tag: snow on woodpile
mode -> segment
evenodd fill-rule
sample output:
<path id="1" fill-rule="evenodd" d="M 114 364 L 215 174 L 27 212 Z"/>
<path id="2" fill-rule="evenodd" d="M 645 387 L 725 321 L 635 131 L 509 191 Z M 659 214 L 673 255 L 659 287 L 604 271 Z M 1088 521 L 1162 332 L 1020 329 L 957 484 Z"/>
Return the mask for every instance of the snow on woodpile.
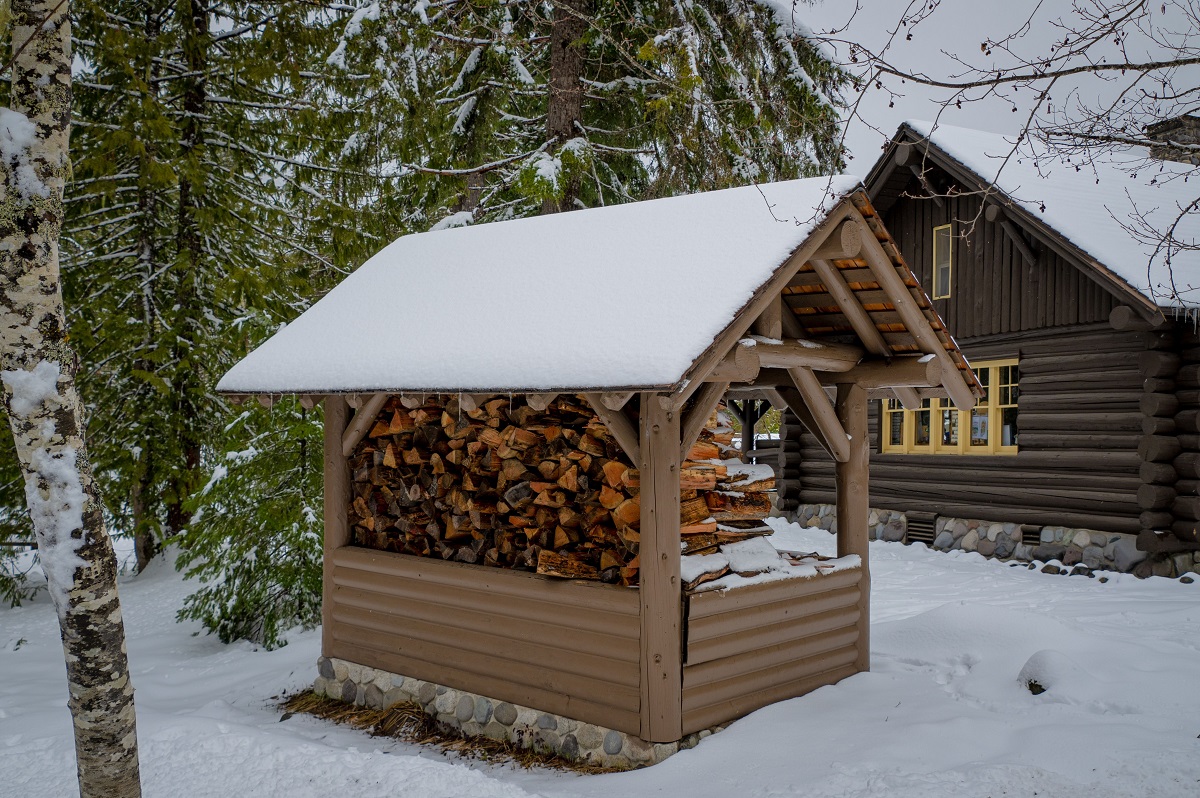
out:
<path id="1" fill-rule="evenodd" d="M 218 386 L 219 391 L 256 393 L 398 390 L 457 391 L 672 386 L 759 288 L 806 238 L 837 200 L 860 185 L 856 177 L 799 180 L 404 236 L 383 249 L 294 322 L 282 329 L 227 373 Z"/>
<path id="2" fill-rule="evenodd" d="M 1187 164 L 1150 159 L 1146 148 L 1132 147 L 1126 152 L 1099 155 L 1093 160 L 1067 159 L 1048 153 L 1043 145 L 1028 140 L 1016 146 L 1014 137 L 941 124 L 910 120 L 906 124 L 941 150 L 986 181 L 993 181 L 998 189 L 1125 282 L 1161 306 L 1188 308 L 1200 307 L 1200 252 L 1194 249 L 1172 252 L 1169 263 L 1158 233 L 1181 219 L 1174 238 L 1189 243 L 1200 239 L 1200 219 L 1184 210 L 1196 199 L 1196 184 L 1187 180 L 1196 170 Z"/>

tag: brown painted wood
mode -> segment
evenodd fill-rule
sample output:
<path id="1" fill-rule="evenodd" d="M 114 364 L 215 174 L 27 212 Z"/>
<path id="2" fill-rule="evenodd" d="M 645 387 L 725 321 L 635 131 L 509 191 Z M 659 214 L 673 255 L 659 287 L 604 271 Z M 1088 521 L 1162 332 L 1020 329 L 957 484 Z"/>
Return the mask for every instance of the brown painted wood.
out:
<path id="1" fill-rule="evenodd" d="M 324 519 L 323 557 L 322 650 L 324 656 L 331 656 L 331 627 L 333 554 L 349 543 L 350 533 L 347 509 L 350 499 L 350 476 L 346 457 L 343 451 L 343 440 L 350 410 L 341 396 L 326 396 L 324 402 L 323 458 L 324 484 L 323 491 Z"/>
<path id="2" fill-rule="evenodd" d="M 623 411 L 611 409 L 605 405 L 603 395 L 598 393 L 584 393 L 584 397 L 600 419 L 610 431 L 632 463 L 640 462 L 640 444 L 637 431 Z"/>
<path id="3" fill-rule="evenodd" d="M 641 477 L 640 574 L 642 665 L 640 736 L 652 742 L 672 742 L 682 737 L 682 588 L 680 575 L 679 520 L 680 493 L 679 480 L 681 430 L 678 411 L 666 408 L 658 395 L 646 393 L 641 395 L 639 468 Z"/>
<path id="4" fill-rule="evenodd" d="M 376 417 L 388 398 L 388 394 L 382 393 L 376 393 L 364 402 L 351 419 L 345 430 L 342 441 L 342 451 L 344 456 L 348 457 L 374 424 Z"/>
<path id="5" fill-rule="evenodd" d="M 795 388 L 799 393 L 812 418 L 813 422 L 827 444 L 834 459 L 839 462 L 844 462 L 849 456 L 849 447 L 845 432 L 840 424 L 835 411 L 814 373 L 808 368 L 795 368 L 787 370 Z"/>
<path id="6" fill-rule="evenodd" d="M 869 512 L 869 446 L 866 391 L 857 385 L 841 385 L 837 387 L 836 414 L 848 438 L 849 450 L 847 459 L 836 464 L 836 502 L 838 522 L 837 549 L 839 556 L 857 555 L 861 560 L 862 576 L 859 584 L 860 594 L 856 667 L 861 671 L 870 671 L 870 589 L 868 516 Z"/>
<path id="7" fill-rule="evenodd" d="M 695 395 L 690 409 L 681 424 L 681 445 L 679 455 L 680 461 L 684 460 L 720 401 L 721 401 L 728 387 L 728 383 L 721 383 L 709 382 L 699 391 Z"/>

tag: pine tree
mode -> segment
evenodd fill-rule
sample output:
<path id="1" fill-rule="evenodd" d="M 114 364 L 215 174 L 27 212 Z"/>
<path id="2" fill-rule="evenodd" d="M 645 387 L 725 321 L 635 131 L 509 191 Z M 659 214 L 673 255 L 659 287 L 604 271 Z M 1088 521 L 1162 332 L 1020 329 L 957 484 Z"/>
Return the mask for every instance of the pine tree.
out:
<path id="1" fill-rule="evenodd" d="M 446 0 L 439 3 L 362 0 L 329 61 L 353 75 L 372 75 L 376 89 L 367 98 L 390 108 L 397 121 L 384 148 L 395 158 L 397 176 L 429 226 L 483 221 L 837 171 L 842 162 L 836 134 L 839 91 L 847 79 L 792 16 L 754 0 L 701 0 L 685 4 L 646 0 L 564 0 L 558 3 Z"/>

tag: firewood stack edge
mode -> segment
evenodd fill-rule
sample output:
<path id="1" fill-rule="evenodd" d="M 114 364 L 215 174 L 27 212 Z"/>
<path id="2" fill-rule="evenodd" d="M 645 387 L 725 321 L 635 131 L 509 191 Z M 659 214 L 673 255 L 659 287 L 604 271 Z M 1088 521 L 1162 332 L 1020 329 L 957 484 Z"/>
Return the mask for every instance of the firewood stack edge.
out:
<path id="1" fill-rule="evenodd" d="M 640 513 L 638 472 L 582 396 L 560 395 L 543 411 L 534 410 L 521 395 L 497 396 L 465 411 L 456 395 L 427 395 L 418 407 L 405 407 L 398 396 L 389 398 L 371 428 L 349 457 L 352 484 L 349 514 L 354 545 L 459 562 L 534 571 L 544 575 L 637 585 Z M 770 466 L 741 465 L 731 444 L 734 433 L 722 408 L 716 410 L 681 467 L 681 530 L 684 554 L 710 552 L 721 545 L 770 533 L 762 521 L 770 513 L 774 476 Z"/>

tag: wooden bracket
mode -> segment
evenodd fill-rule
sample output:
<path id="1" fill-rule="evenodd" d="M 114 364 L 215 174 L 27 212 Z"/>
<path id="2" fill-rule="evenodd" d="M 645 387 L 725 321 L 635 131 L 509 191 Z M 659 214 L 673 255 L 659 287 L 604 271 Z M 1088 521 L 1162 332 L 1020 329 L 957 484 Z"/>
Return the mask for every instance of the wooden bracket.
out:
<path id="1" fill-rule="evenodd" d="M 401 395 L 400 401 L 403 407 L 410 410 L 418 408 L 424 404 L 426 395 L 423 393 L 413 394 L 407 393 Z"/>
<path id="2" fill-rule="evenodd" d="M 701 434 L 706 422 L 724 395 L 729 383 L 720 383 L 708 382 L 696 393 L 691 410 L 681 423 L 681 436 L 680 459 L 685 461 L 688 453 Z"/>
<path id="3" fill-rule="evenodd" d="M 483 394 L 459 393 L 459 407 L 465 412 L 473 412 L 483 405 L 494 394 Z"/>
<path id="4" fill-rule="evenodd" d="M 357 445 L 369 431 L 379 413 L 388 399 L 388 393 L 378 393 L 370 396 L 355 412 L 342 437 L 342 449 L 343 455 L 348 457 Z"/>
<path id="5" fill-rule="evenodd" d="M 620 410 L 612 410 L 604 404 L 602 394 L 596 393 L 585 393 L 583 395 L 602 422 L 603 422 L 632 463 L 636 464 L 640 462 L 641 453 L 638 432 L 627 416 Z"/>
<path id="6" fill-rule="evenodd" d="M 1015 225 L 1008 219 L 1000 206 L 990 202 L 985 209 L 985 217 L 987 221 L 999 224 L 1006 235 L 1012 242 L 1029 266 L 1035 266 L 1037 262 L 1036 254 Z"/>
<path id="7" fill-rule="evenodd" d="M 600 394 L 602 404 L 610 410 L 621 411 L 631 398 L 635 395 L 634 392 L 605 392 Z"/>
<path id="8" fill-rule="evenodd" d="M 836 462 L 846 462 L 849 456 L 850 449 L 848 440 L 831 402 L 811 369 L 803 368 L 787 369 L 794 384 L 810 412 L 813 421 L 828 445 L 829 450 Z"/>
<path id="9" fill-rule="evenodd" d="M 545 411 L 556 398 L 560 394 L 554 393 L 531 393 L 526 396 L 527 403 L 531 409 L 540 412 Z"/>

